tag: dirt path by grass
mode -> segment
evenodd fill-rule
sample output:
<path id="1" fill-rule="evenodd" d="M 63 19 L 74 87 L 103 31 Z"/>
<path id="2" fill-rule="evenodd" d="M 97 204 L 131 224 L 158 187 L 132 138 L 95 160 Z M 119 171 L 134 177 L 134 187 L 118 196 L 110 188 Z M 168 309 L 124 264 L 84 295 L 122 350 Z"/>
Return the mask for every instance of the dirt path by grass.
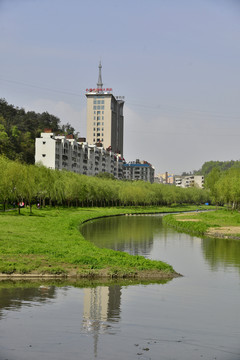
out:
<path id="1" fill-rule="evenodd" d="M 240 226 L 227 226 L 229 227 L 224 226 L 226 227 L 221 227 L 217 228 L 215 227 L 211 228 L 210 227 L 206 233 L 207 236 L 214 237 L 219 237 L 240 239 Z"/>

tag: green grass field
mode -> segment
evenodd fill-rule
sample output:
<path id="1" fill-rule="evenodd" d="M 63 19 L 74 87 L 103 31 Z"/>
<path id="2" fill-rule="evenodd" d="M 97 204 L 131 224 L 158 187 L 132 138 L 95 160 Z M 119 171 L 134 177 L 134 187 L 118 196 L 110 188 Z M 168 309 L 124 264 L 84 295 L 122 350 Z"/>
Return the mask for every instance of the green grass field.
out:
<path id="1" fill-rule="evenodd" d="M 127 213 L 150 213 L 193 210 L 197 207 L 190 206 L 182 207 L 161 208 L 153 207 L 109 208 L 54 208 L 34 209 L 33 214 L 29 215 L 29 209 L 22 209 L 19 216 L 16 211 L 0 212 L 0 273 L 9 275 L 14 274 L 44 274 L 64 276 L 95 277 L 133 277 L 138 276 L 147 277 L 174 276 L 174 271 L 171 266 L 160 261 L 153 261 L 140 256 L 133 256 L 126 253 L 113 251 L 108 249 L 100 249 L 84 239 L 79 230 L 79 226 L 86 221 L 96 218 L 117 215 Z"/>
<path id="2" fill-rule="evenodd" d="M 239 238 L 240 234 L 240 213 L 237 211 L 231 211 L 224 209 L 219 209 L 219 210 L 207 212 L 201 212 L 193 214 L 181 214 L 181 216 L 177 215 L 167 215 L 163 220 L 164 223 L 173 227 L 180 231 L 187 232 L 192 234 L 201 235 L 205 235 L 209 236 L 209 230 L 215 228 L 216 232 L 213 231 L 213 234 L 217 235 L 217 230 L 223 227 L 239 227 L 239 234 L 234 228 L 235 232 L 233 236 L 233 234 L 227 234 L 233 238 Z"/>

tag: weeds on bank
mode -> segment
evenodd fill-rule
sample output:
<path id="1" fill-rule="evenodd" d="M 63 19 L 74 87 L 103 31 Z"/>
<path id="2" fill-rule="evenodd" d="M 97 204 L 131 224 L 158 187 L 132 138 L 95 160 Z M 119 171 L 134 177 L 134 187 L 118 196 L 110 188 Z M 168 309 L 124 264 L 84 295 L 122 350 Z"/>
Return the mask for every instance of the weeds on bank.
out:
<path id="1" fill-rule="evenodd" d="M 146 270 L 159 270 L 169 272 L 173 272 L 172 267 L 160 261 L 152 261 L 143 257 L 131 255 L 107 249 L 99 249 L 94 245 L 85 240 L 79 231 L 79 225 L 86 221 L 96 218 L 117 215 L 127 213 L 148 213 L 164 211 L 170 211 L 169 207 L 162 209 L 151 207 L 145 208 L 137 207 L 132 208 L 119 208 L 63 209 L 57 209 L 47 208 L 39 210 L 34 210 L 33 216 L 29 216 L 28 209 L 21 209 L 21 216 L 17 215 L 17 211 L 14 211 L 0 214 L 0 255 L 1 259 L 0 266 L 0 273 L 9 274 L 17 273 L 22 274 L 36 273 L 58 275 L 65 275 L 72 271 L 78 274 L 91 274 L 96 277 L 98 271 L 107 268 L 109 277 L 129 275 L 137 271 Z"/>
<path id="2" fill-rule="evenodd" d="M 88 276 L 97 276 L 98 270 L 107 269 L 109 277 L 122 276 L 129 276 L 143 270 L 152 270 L 168 272 L 173 272 L 173 268 L 169 265 L 160 261 L 153 261 L 140 256 L 134 256 L 126 253 L 118 252 L 108 249 L 101 249 L 86 240 L 79 231 L 79 227 L 82 223 L 96 218 L 124 214 L 153 213 L 196 210 L 195 206 L 156 207 L 151 206 L 147 207 L 142 207 L 96 208 L 54 208 L 34 209 L 32 216 L 29 216 L 29 209 L 21 209 L 21 216 L 17 215 L 17 210 L 0 214 L 0 255 L 1 259 L 0 266 L 0 273 L 9 274 L 18 273 L 23 274 L 36 273 L 59 275 L 65 275 L 73 271 L 77 274 L 88 274 Z"/>

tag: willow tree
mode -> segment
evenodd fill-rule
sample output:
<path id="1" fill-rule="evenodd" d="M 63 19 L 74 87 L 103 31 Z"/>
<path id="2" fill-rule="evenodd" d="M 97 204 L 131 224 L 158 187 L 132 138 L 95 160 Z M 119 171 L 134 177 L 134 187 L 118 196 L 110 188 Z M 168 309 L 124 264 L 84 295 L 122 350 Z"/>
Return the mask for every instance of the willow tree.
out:
<path id="1" fill-rule="evenodd" d="M 37 188 L 38 181 L 36 167 L 33 165 L 22 165 L 22 169 L 20 186 L 21 192 L 22 197 L 27 201 L 30 209 L 30 214 L 32 211 L 32 203 L 34 199 L 36 199 L 38 193 Z"/>
<path id="2" fill-rule="evenodd" d="M 4 212 L 6 208 L 6 204 L 10 196 L 11 192 L 11 188 L 9 185 L 9 173 L 10 161 L 6 158 L 2 156 L 0 158 L 0 201 L 2 202 L 3 206 L 3 208 Z"/>

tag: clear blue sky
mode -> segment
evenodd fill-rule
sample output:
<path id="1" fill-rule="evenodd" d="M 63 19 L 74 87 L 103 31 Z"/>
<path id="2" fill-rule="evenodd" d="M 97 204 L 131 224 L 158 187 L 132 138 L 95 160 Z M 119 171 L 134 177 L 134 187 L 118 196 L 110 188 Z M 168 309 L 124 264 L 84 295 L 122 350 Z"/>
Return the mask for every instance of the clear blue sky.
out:
<path id="1" fill-rule="evenodd" d="M 0 0 L 0 96 L 14 105 L 39 112 L 47 111 L 59 117 L 62 123 L 69 122 L 82 136 L 86 136 L 86 107 L 85 88 L 95 87 L 98 77 L 98 63 L 101 58 L 104 87 L 112 87 L 114 95 L 124 95 L 126 102 L 124 111 L 125 119 L 124 152 L 125 160 L 130 161 L 139 158 L 151 162 L 155 167 L 157 173 L 167 171 L 177 173 L 199 169 L 206 160 L 240 160 L 240 1 L 236 0 L 100 0 Z"/>

